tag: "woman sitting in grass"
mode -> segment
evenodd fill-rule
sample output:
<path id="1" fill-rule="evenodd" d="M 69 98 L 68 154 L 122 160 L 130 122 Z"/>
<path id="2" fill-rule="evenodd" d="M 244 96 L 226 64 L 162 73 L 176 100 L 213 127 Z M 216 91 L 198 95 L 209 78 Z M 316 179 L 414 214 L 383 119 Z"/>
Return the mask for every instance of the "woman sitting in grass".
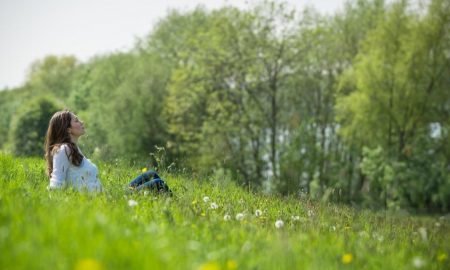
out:
<path id="1" fill-rule="evenodd" d="M 102 185 L 98 176 L 98 169 L 91 161 L 84 156 L 77 144 L 79 137 L 85 134 L 83 122 L 79 120 L 77 116 L 70 111 L 64 110 L 55 113 L 50 120 L 45 141 L 45 157 L 47 164 L 47 173 L 50 179 L 49 189 L 57 189 L 70 187 L 80 191 L 84 190 L 97 192 L 102 191 Z M 171 192 L 164 181 L 153 171 L 147 171 L 139 176 L 129 183 L 129 188 L 134 190 L 149 189 L 161 192 Z"/>

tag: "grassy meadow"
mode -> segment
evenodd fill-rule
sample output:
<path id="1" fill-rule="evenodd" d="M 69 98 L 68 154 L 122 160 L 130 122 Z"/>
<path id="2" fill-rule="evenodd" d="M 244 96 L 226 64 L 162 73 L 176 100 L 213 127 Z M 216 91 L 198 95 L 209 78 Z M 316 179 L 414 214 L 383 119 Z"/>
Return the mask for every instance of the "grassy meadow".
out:
<path id="1" fill-rule="evenodd" d="M 416 216 L 353 209 L 349 207 L 311 201 L 307 199 L 286 198 L 250 193 L 234 185 L 230 180 L 218 175 L 209 179 L 201 179 L 173 174 L 161 174 L 174 192 L 173 197 L 155 195 L 151 193 L 130 193 L 125 187 L 128 181 L 141 172 L 142 164 L 131 165 L 120 162 L 114 164 L 98 163 L 105 192 L 96 195 L 66 191 L 46 191 L 48 181 L 44 172 L 44 160 L 36 158 L 18 158 L 0 153 L 0 269 L 217 269 L 450 269 L 450 222 L 448 216 Z"/>

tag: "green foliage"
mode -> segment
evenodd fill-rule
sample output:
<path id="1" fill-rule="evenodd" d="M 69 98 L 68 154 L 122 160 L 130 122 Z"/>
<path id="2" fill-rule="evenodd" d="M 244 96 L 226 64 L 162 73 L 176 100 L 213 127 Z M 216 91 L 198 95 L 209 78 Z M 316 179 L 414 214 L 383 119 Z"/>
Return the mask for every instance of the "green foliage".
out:
<path id="1" fill-rule="evenodd" d="M 397 202 L 399 197 L 398 190 L 398 186 L 393 183 L 397 180 L 395 175 L 393 165 L 386 156 L 381 147 L 370 149 L 364 146 L 363 151 L 363 159 L 360 165 L 362 173 L 365 175 L 365 180 L 363 184 L 363 195 L 365 198 L 364 202 L 368 205 L 381 207 L 393 209 L 400 207 Z"/>
<path id="2" fill-rule="evenodd" d="M 118 156 L 130 158 L 135 158 L 148 155 L 153 150 L 155 145 L 164 145 L 165 129 L 161 114 L 164 101 L 165 84 L 167 77 L 164 65 L 160 65 L 154 56 L 150 55 L 139 57 L 133 54 L 119 53 L 93 59 L 89 64 L 82 67 L 77 74 L 80 79 L 75 90 L 71 94 L 70 102 L 75 110 L 79 111 L 80 116 L 86 123 L 89 140 L 82 140 L 81 142 L 88 152 L 92 152 L 96 149 L 97 154 L 101 153 L 101 159 L 111 159 Z"/>
<path id="3" fill-rule="evenodd" d="M 8 91 L 4 90 L 6 91 L 0 91 L 0 108 L 1 112 L 0 125 L 0 150 L 4 146 L 8 139 L 9 130 L 14 107 L 14 98 L 17 97 L 17 92 Z"/>
<path id="4" fill-rule="evenodd" d="M 175 197 L 155 197 L 149 194 L 129 194 L 123 187 L 132 177 L 140 172 L 140 168 L 111 163 L 98 163 L 105 190 L 102 194 L 88 194 L 69 191 L 46 191 L 48 180 L 45 176 L 43 159 L 16 158 L 0 153 L 0 251 L 0 268 L 5 269 L 99 269 L 215 269 L 381 269 L 410 269 L 419 263 L 429 269 L 447 269 L 449 265 L 450 221 L 445 217 L 424 217 L 400 216 L 364 211 L 356 211 L 345 207 L 291 198 L 279 198 L 265 195 L 248 193 L 227 181 L 222 173 L 209 181 L 166 174 L 162 175 L 175 192 Z M 280 229 L 275 226 L 277 219 L 285 223 Z M 243 220 L 235 219 L 238 214 L 243 214 Z"/>
<path id="5" fill-rule="evenodd" d="M 414 9 L 411 1 L 353 0 L 346 3 L 342 10 L 332 15 L 322 15 L 310 8 L 298 12 L 285 3 L 274 1 L 263 1 L 243 10 L 229 6 L 214 10 L 199 7 L 190 11 L 170 11 L 147 36 L 139 39 L 131 51 L 97 56 L 82 64 L 70 56 L 48 56 L 32 64 L 27 81 L 22 88 L 0 92 L 0 147 L 7 151 L 16 140 L 12 132 L 17 126 L 17 118 L 29 100 L 50 95 L 78 114 L 85 123 L 88 132 L 79 142 L 85 154 L 99 159 L 113 161 L 118 158 L 129 162 L 147 160 L 157 146 L 165 156 L 163 168 L 174 161 L 180 169 L 204 175 L 224 174 L 246 188 L 303 197 L 308 196 L 325 201 L 334 201 L 373 207 L 448 211 L 450 147 L 449 141 L 450 115 L 450 82 L 449 45 L 450 7 L 447 0 L 433 0 L 420 2 L 421 9 Z M 433 136 L 430 127 L 439 127 L 440 137 Z M 29 144 L 29 148 L 37 149 L 38 145 Z"/>
<path id="6" fill-rule="evenodd" d="M 435 211 L 440 209 L 446 212 L 449 207 L 450 197 L 450 186 L 448 168 L 443 153 L 440 148 L 440 138 L 429 140 L 427 132 L 418 136 L 415 142 L 405 150 L 406 158 L 399 161 L 389 159 L 381 147 L 373 149 L 363 148 L 363 159 L 360 166 L 365 178 L 363 185 L 363 194 L 364 198 L 363 203 L 372 206 L 379 204 L 379 206 L 395 210 L 402 209 L 416 209 L 420 211 Z"/>
<path id="7" fill-rule="evenodd" d="M 281 157 L 281 179 L 284 179 L 278 185 L 276 189 L 283 194 L 295 194 L 310 193 L 310 183 L 313 179 L 315 172 L 315 166 L 316 162 L 312 162 L 315 160 L 316 149 L 315 142 L 315 129 L 305 121 L 297 130 L 295 134 L 291 136 L 291 141 L 285 145 L 285 149 L 282 149 L 281 153 L 283 153 Z"/>
<path id="8" fill-rule="evenodd" d="M 364 144 L 372 146 L 380 145 L 389 150 L 394 155 L 399 155 L 403 149 L 414 137 L 417 129 L 425 128 L 438 117 L 430 103 L 440 107 L 445 106 L 448 90 L 441 85 L 446 79 L 442 72 L 448 67 L 448 61 L 445 61 L 444 50 L 438 50 L 437 54 L 430 55 L 429 52 L 443 45 L 447 39 L 446 35 L 440 35 L 445 27 L 450 23 L 449 18 L 430 12 L 425 18 L 421 19 L 416 15 L 407 14 L 406 2 L 394 4 L 390 11 L 385 16 L 385 20 L 379 23 L 376 28 L 364 42 L 363 50 L 356 60 L 355 66 L 346 73 L 344 81 L 352 80 L 357 89 L 349 95 L 345 95 L 339 99 L 337 103 L 338 119 L 343 123 L 342 131 L 343 137 L 356 139 Z M 424 27 L 432 21 L 438 19 L 443 20 L 438 27 Z M 429 37 L 434 37 L 431 42 Z"/>
<path id="9" fill-rule="evenodd" d="M 45 139 L 45 135 L 48 127 L 48 123 L 51 117 L 56 111 L 60 110 L 60 106 L 58 106 L 52 98 L 44 97 L 39 97 L 24 104 L 20 111 L 19 110 L 12 120 L 10 138 L 12 146 L 12 152 L 17 155 L 38 156 L 43 156 L 43 144 Z"/>
<path id="10" fill-rule="evenodd" d="M 72 89 L 72 80 L 74 73 L 77 68 L 78 63 L 76 58 L 72 56 L 56 56 L 50 55 L 41 60 L 38 60 L 31 64 L 30 71 L 28 77 L 27 84 L 37 92 L 45 94 L 51 94 L 57 97 L 64 98 L 68 97 Z"/>
<path id="11" fill-rule="evenodd" d="M 363 201 L 373 205 L 376 200 L 383 199 L 385 207 L 427 209 L 447 209 L 446 203 L 437 198 L 448 191 L 438 191 L 437 185 L 447 190 L 448 169 L 443 169 L 449 160 L 448 155 L 433 153 L 433 163 L 426 157 L 429 151 L 434 151 L 436 143 L 428 130 L 430 126 L 437 125 L 444 130 L 448 119 L 443 119 L 442 115 L 448 115 L 444 108 L 448 108 L 448 78 L 442 73 L 450 67 L 444 48 L 448 48 L 448 32 L 445 32 L 450 24 L 448 13 L 449 7 L 444 1 L 431 1 L 427 14 L 421 15 L 410 12 L 406 1 L 400 1 L 389 8 L 380 22 L 364 41 L 361 51 L 355 59 L 355 63 L 341 78 L 341 90 L 336 105 L 337 119 L 342 126 L 340 132 L 345 140 L 354 144 L 367 146 L 374 150 L 363 150 L 364 159 L 361 164 L 363 193 Z M 440 137 L 438 145 L 443 146 L 442 142 Z M 370 190 L 363 190 L 370 186 Z"/>
<path id="12" fill-rule="evenodd" d="M 169 129 L 179 143 L 178 154 L 186 156 L 190 166 L 207 173 L 216 168 L 224 168 L 236 172 L 236 180 L 247 185 L 260 186 L 270 170 L 276 179 L 280 171 L 276 159 L 278 155 L 279 134 L 284 130 L 280 120 L 285 112 L 281 106 L 284 93 L 289 90 L 283 82 L 292 74 L 287 72 L 294 54 L 291 48 L 295 31 L 295 19 L 292 12 L 282 5 L 273 3 L 255 7 L 252 13 L 230 8 L 225 8 L 208 14 L 197 10 L 180 18 L 170 17 L 175 25 L 186 16 L 195 21 L 208 21 L 202 24 L 192 23 L 189 28 L 177 29 L 184 41 L 178 50 L 180 59 L 172 74 L 168 88 L 169 94 L 165 110 Z M 269 156 L 269 160 L 264 160 L 263 156 Z"/>

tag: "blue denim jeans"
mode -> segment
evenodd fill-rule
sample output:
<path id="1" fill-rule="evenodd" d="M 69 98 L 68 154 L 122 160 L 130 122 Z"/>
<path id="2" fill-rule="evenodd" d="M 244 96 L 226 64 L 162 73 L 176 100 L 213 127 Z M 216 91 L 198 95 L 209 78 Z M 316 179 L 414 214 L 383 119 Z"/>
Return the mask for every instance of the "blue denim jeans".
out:
<path id="1" fill-rule="evenodd" d="M 171 193 L 171 191 L 167 185 L 159 176 L 155 171 L 151 170 L 148 171 L 138 176 L 133 180 L 129 183 L 129 187 L 137 191 L 144 189 L 148 189 L 154 191 Z"/>

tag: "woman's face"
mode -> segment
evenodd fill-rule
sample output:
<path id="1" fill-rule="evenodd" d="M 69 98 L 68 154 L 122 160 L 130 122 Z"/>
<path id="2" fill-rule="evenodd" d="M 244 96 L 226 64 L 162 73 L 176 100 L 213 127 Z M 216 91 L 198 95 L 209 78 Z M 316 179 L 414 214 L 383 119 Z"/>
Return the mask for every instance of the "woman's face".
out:
<path id="1" fill-rule="evenodd" d="M 85 132 L 85 131 L 83 122 L 79 120 L 77 116 L 73 114 L 71 114 L 71 124 L 69 129 L 68 130 L 69 134 L 74 137 L 77 138 L 86 133 Z"/>

